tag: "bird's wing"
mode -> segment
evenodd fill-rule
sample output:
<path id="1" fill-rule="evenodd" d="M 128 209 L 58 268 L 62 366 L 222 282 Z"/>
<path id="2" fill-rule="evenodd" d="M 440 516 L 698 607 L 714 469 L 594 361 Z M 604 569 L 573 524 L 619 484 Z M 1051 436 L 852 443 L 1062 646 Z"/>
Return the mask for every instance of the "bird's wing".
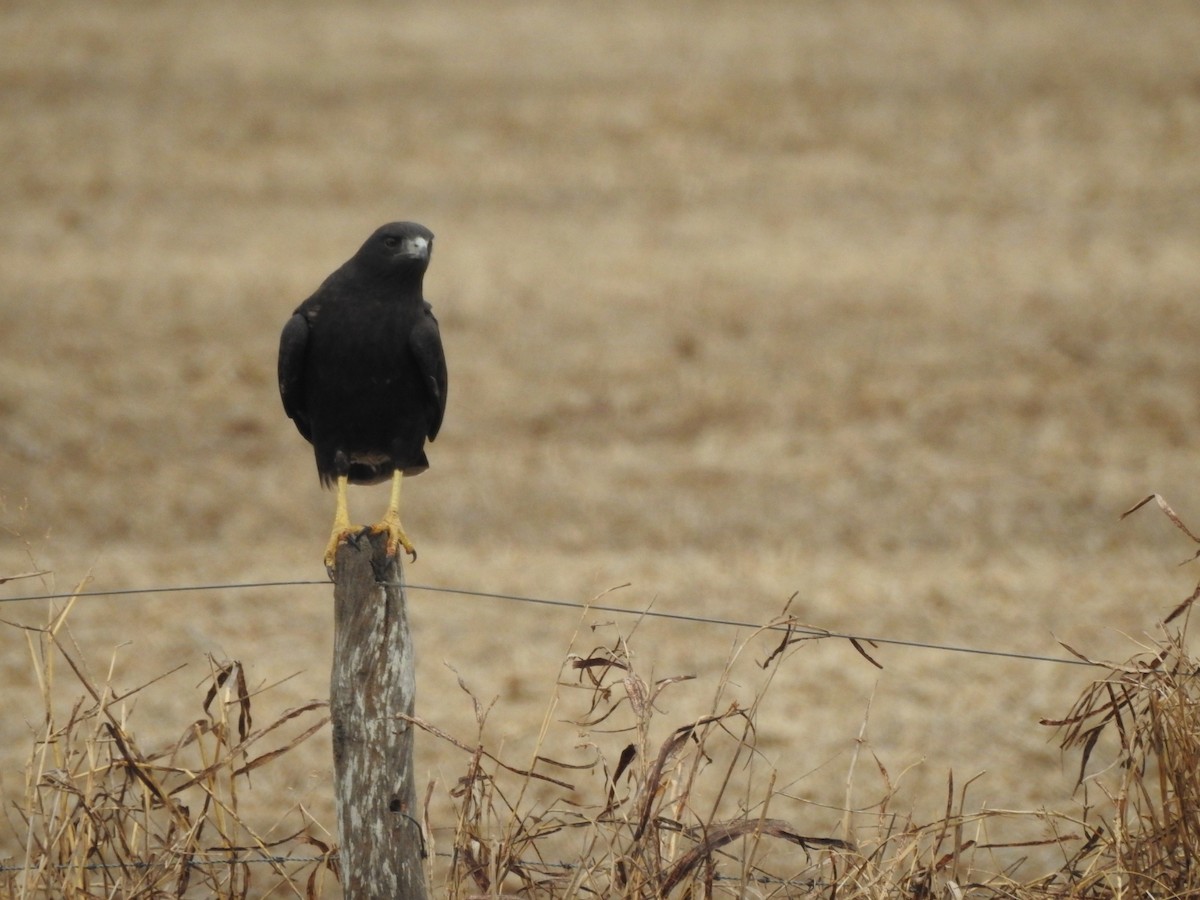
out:
<path id="1" fill-rule="evenodd" d="M 431 415 L 428 436 L 431 441 L 435 439 L 442 423 L 446 407 L 448 387 L 447 367 L 438 325 L 429 304 L 425 303 L 424 315 L 420 316 L 410 335 L 410 347 L 417 362 Z"/>
<path id="2" fill-rule="evenodd" d="M 309 325 L 306 317 L 297 311 L 287 322 L 281 334 L 278 361 L 278 378 L 280 394 L 285 412 L 296 424 L 299 431 L 306 439 L 311 440 L 311 430 L 303 391 L 306 354 L 309 331 Z"/>

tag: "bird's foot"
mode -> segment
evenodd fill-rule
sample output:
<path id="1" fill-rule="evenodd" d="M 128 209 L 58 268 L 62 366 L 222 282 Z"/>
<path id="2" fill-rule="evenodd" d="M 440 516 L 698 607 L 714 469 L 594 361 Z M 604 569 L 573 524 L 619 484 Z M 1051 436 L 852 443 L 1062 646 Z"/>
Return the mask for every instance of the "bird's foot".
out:
<path id="1" fill-rule="evenodd" d="M 380 522 L 368 528 L 371 533 L 387 535 L 386 550 L 389 557 L 396 557 L 401 546 L 409 556 L 411 561 L 415 563 L 417 556 L 416 551 L 403 529 L 398 517 L 387 516 Z"/>
<path id="2" fill-rule="evenodd" d="M 336 560 L 337 552 L 341 544 L 356 538 L 363 532 L 363 528 L 358 526 L 337 526 L 332 532 L 324 556 L 325 567 L 330 580 L 334 580 L 336 569 Z"/>

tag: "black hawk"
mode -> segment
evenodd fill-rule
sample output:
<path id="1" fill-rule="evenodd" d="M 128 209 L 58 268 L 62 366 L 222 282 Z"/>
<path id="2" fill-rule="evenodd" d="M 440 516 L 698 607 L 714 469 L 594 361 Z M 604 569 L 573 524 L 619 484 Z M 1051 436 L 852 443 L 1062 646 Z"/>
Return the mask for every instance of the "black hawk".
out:
<path id="1" fill-rule="evenodd" d="M 337 487 L 335 517 L 324 560 L 332 575 L 338 544 L 361 531 L 350 524 L 346 498 L 347 484 L 373 485 L 391 479 L 391 497 L 383 519 L 369 530 L 387 534 L 387 550 L 394 556 L 402 546 L 414 561 L 417 554 L 401 525 L 399 513 L 402 476 L 419 474 L 429 467 L 424 444 L 438 435 L 447 404 L 447 368 L 437 322 L 422 293 L 423 278 L 429 263 L 434 236 L 426 227 L 409 221 L 384 224 L 296 310 L 282 331 L 278 361 L 278 380 L 284 410 L 313 448 L 321 485 Z"/>

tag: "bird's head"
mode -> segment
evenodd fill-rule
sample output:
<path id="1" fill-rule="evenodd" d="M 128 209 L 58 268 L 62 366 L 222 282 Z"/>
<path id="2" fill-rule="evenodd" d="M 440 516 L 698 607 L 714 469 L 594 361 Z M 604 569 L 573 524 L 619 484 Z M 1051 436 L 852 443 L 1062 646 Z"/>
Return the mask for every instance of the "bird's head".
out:
<path id="1" fill-rule="evenodd" d="M 430 230 L 415 222 L 394 222 L 379 227 L 358 251 L 357 258 L 374 268 L 391 271 L 424 272 L 428 265 L 432 250 L 434 235 Z"/>

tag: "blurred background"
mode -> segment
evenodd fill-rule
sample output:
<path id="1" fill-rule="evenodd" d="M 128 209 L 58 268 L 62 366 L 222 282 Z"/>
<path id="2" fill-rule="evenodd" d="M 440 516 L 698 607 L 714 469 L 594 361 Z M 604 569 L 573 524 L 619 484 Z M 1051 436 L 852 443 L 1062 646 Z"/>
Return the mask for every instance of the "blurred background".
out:
<path id="1" fill-rule="evenodd" d="M 1155 510 L 1118 522 L 1121 511 L 1155 490 L 1200 529 L 1194 438 L 1200 426 L 1200 9 L 1192 3 L 551 3 L 272 2 L 6 4 L 0 11 L 0 199 L 0 577 L 40 569 L 48 575 L 0 585 L 1 594 L 293 580 L 319 580 L 334 498 L 319 488 L 310 450 L 282 412 L 274 379 L 278 333 L 290 312 L 382 222 L 413 218 L 438 234 L 426 289 L 441 324 L 450 370 L 449 410 L 427 474 L 405 485 L 404 522 L 421 555 L 406 571 L 411 584 L 582 601 L 604 592 L 606 605 L 761 623 L 784 607 L 812 626 L 892 639 L 1060 656 L 1059 639 L 1094 657 L 1123 659 L 1195 585 L 1197 569 L 1175 567 L 1195 549 Z M 760 715 L 759 750 L 792 778 L 799 826 L 814 833 L 838 823 L 848 759 L 870 704 L 867 740 L 913 809 L 941 811 L 949 771 L 983 803 L 1014 808 L 1069 805 L 1077 760 L 1062 760 L 1040 718 L 1064 715 L 1095 669 L 891 646 L 875 647 L 876 670 L 843 642 L 806 646 L 782 670 Z M 69 620 L 82 656 L 129 688 L 186 661 L 190 666 L 138 700 L 138 716 L 166 741 L 194 717 L 205 654 L 243 660 L 254 685 L 291 678 L 260 701 L 280 708 L 328 692 L 332 590 L 316 585 L 80 600 Z M 419 659 L 418 714 L 469 740 L 475 717 L 455 673 L 493 707 L 487 736 L 520 757 L 542 723 L 565 653 L 613 641 L 571 611 L 412 589 L 409 600 Z M 644 621 L 633 644 L 647 675 L 699 675 L 664 697 L 663 731 L 704 712 L 740 629 Z M 5 694 L 0 782 L 11 795 L 34 738 L 40 701 L 23 632 L 0 627 Z M 330 751 L 326 734 L 294 754 L 256 800 L 271 809 L 301 802 L 329 822 Z M 451 780 L 461 759 L 431 739 L 418 743 L 422 777 Z M 374 522 L 387 502 L 385 488 L 351 490 L 352 517 Z M 45 623 L 46 600 L 0 607 L 8 623 Z M 760 676 L 749 670 L 733 686 L 752 698 Z"/>

